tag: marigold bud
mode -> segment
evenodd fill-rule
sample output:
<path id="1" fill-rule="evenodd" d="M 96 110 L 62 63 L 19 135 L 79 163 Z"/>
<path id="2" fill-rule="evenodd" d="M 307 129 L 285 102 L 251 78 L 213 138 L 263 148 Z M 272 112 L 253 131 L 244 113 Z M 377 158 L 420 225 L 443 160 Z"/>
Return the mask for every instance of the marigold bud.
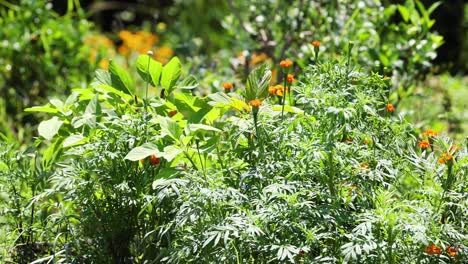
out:
<path id="1" fill-rule="evenodd" d="M 394 108 L 393 104 L 389 103 L 388 105 L 387 103 L 386 110 L 387 112 L 392 113 L 395 111 L 395 106 Z"/>
<path id="2" fill-rule="evenodd" d="M 225 83 L 224 82 L 223 87 L 225 90 L 230 90 L 234 88 L 233 84 L 231 83 Z"/>
<path id="3" fill-rule="evenodd" d="M 257 107 L 257 108 L 261 106 L 262 105 L 262 101 L 257 99 L 253 99 L 255 100 L 251 100 L 249 103 L 249 105 L 253 107 Z"/>
<path id="4" fill-rule="evenodd" d="M 282 60 L 280 63 L 280 67 L 284 68 L 285 69 L 286 69 L 290 68 L 293 64 L 293 62 L 291 60 L 287 59 L 286 60 Z"/>
<path id="5" fill-rule="evenodd" d="M 320 47 L 321 43 L 322 42 L 316 40 L 312 42 L 312 45 L 316 48 Z"/>

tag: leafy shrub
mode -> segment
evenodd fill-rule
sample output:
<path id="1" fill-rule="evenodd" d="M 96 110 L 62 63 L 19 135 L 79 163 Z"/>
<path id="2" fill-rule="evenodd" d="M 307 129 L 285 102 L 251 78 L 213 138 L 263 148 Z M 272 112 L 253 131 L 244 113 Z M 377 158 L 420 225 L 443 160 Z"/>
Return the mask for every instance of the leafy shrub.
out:
<path id="1" fill-rule="evenodd" d="M 110 63 L 109 72 L 99 70 L 92 85 L 85 89 L 75 89 L 67 100 L 29 109 L 51 113 L 53 117 L 39 125 L 41 140 L 51 141 L 43 160 L 43 165 L 61 164 L 48 180 L 51 189 L 38 195 L 39 200 L 60 196 L 67 205 L 49 225 L 70 220 L 57 248 L 72 248 L 69 254 L 62 252 L 54 257 L 72 258 L 80 262 L 142 262 L 265 263 L 270 262 L 291 263 L 403 263 L 461 263 L 466 257 L 466 237 L 462 231 L 466 221 L 466 201 L 462 194 L 466 192 L 467 150 L 430 129 L 418 136 L 411 125 L 395 114 L 389 99 L 390 80 L 379 75 L 366 73 L 346 60 L 324 62 L 309 66 L 306 72 L 295 82 L 290 61 L 281 63 L 282 85 L 269 87 L 272 72 L 264 65 L 251 71 L 243 91 L 226 84 L 225 91 L 202 97 L 194 96 L 190 90 L 198 85 L 192 75 L 180 81 L 181 64 L 175 57 L 164 66 L 144 54 L 137 59 L 137 71 L 148 84 L 145 89 L 135 87 L 131 76 L 114 62 Z M 160 90 L 160 97 L 137 97 L 137 91 L 147 91 L 150 85 Z"/>

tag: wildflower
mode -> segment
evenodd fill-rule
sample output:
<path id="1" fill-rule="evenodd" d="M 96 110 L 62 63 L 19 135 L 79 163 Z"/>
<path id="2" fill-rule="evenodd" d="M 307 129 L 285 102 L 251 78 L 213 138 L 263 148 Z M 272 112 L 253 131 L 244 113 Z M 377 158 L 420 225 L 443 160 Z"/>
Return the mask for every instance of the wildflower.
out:
<path id="1" fill-rule="evenodd" d="M 320 47 L 321 43 L 322 42 L 316 40 L 312 42 L 312 45 L 316 48 Z"/>
<path id="2" fill-rule="evenodd" d="M 444 152 L 442 155 L 442 157 L 438 159 L 438 162 L 442 164 L 446 164 L 446 162 L 453 160 L 453 155 Z"/>
<path id="3" fill-rule="evenodd" d="M 280 97 L 284 96 L 284 92 L 286 91 L 287 92 L 289 91 L 287 87 L 285 91 L 284 87 L 281 85 L 277 85 L 275 86 L 270 86 L 269 89 L 269 93 L 273 95 L 280 96 Z"/>
<path id="4" fill-rule="evenodd" d="M 291 67 L 293 64 L 293 62 L 291 60 L 287 59 L 286 60 L 282 60 L 280 63 L 280 67 L 284 68 L 282 69 L 287 69 Z"/>
<path id="5" fill-rule="evenodd" d="M 250 106 L 257 108 L 261 106 L 262 105 L 262 101 L 257 99 L 253 99 L 255 100 L 251 100 L 249 103 Z"/>
<path id="6" fill-rule="evenodd" d="M 395 111 L 395 106 L 394 108 L 393 104 L 389 103 L 388 105 L 387 103 L 386 110 L 387 112 L 392 113 Z"/>
<path id="7" fill-rule="evenodd" d="M 426 137 L 431 138 L 435 137 L 439 135 L 439 132 L 435 131 L 432 129 L 426 129 L 426 131 L 421 134 L 421 137 Z"/>
<path id="8" fill-rule="evenodd" d="M 441 254 L 441 249 L 440 247 L 433 244 L 427 247 L 425 247 L 425 252 L 430 255 Z"/>
<path id="9" fill-rule="evenodd" d="M 160 158 L 159 158 L 155 155 L 154 154 L 150 156 L 150 164 L 153 165 L 159 165 L 161 161 Z"/>
<path id="10" fill-rule="evenodd" d="M 418 147 L 422 149 L 427 149 L 431 147 L 431 146 L 428 140 L 422 140 L 418 143 Z"/>
<path id="11" fill-rule="evenodd" d="M 295 78 L 294 80 L 294 75 L 292 74 L 288 74 L 287 77 L 287 82 L 290 83 L 294 82 Z"/>
<path id="12" fill-rule="evenodd" d="M 269 89 L 269 94 L 274 95 L 276 94 L 276 86 L 270 86 Z"/>
<path id="13" fill-rule="evenodd" d="M 449 246 L 446 251 L 447 251 L 447 254 L 451 257 L 455 257 L 458 253 L 459 247 L 451 246 Z"/>
<path id="14" fill-rule="evenodd" d="M 225 83 L 224 82 L 223 87 L 226 91 L 233 89 L 234 87 L 232 83 Z"/>

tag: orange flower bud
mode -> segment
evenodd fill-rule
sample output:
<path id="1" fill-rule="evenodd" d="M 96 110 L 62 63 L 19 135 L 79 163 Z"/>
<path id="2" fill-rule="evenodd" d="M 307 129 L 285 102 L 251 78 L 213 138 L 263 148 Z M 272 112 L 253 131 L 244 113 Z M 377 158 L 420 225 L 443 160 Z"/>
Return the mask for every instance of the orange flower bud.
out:
<path id="1" fill-rule="evenodd" d="M 392 113 L 396 110 L 395 109 L 393 105 L 394 104 L 389 104 L 391 103 L 387 104 L 386 109 L 387 112 Z"/>
<path id="2" fill-rule="evenodd" d="M 251 101 L 250 100 L 249 105 L 253 107 L 257 107 L 257 108 L 261 106 L 262 105 L 262 101 L 257 99 L 255 99 Z"/>

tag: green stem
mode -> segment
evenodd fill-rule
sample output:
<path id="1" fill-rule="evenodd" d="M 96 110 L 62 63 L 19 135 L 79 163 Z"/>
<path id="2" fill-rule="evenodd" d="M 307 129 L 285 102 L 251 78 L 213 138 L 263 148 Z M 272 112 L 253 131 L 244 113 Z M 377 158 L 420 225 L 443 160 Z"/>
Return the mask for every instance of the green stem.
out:
<path id="1" fill-rule="evenodd" d="M 286 97 L 286 90 L 287 86 L 286 88 L 287 80 L 286 81 L 287 76 L 285 72 L 283 75 L 284 82 L 283 83 L 283 88 L 284 90 L 282 100 L 282 109 L 281 118 L 284 119 L 284 109 Z"/>

